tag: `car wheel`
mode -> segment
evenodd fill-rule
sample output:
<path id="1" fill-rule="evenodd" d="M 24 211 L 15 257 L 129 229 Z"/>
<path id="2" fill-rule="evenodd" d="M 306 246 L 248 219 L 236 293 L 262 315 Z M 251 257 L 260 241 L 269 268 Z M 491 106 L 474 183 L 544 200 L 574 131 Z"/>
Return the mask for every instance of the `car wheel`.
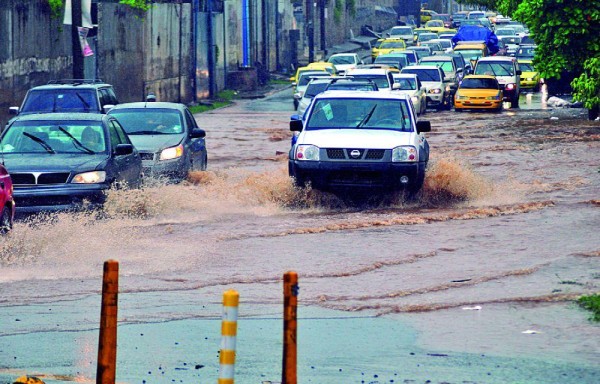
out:
<path id="1" fill-rule="evenodd" d="M 11 213 L 8 207 L 5 206 L 0 217 L 0 234 L 4 234 L 8 232 L 12 229 L 12 226 Z"/>

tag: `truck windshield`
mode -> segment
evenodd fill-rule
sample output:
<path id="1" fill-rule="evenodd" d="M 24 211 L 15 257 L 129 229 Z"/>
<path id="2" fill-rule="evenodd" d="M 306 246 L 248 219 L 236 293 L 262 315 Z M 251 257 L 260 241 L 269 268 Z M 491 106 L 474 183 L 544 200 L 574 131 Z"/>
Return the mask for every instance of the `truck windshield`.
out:
<path id="1" fill-rule="evenodd" d="M 382 129 L 409 132 L 413 131 L 413 123 L 407 100 L 391 99 L 340 98 L 324 98 L 316 101 L 307 121 L 306 130 L 335 129 Z"/>

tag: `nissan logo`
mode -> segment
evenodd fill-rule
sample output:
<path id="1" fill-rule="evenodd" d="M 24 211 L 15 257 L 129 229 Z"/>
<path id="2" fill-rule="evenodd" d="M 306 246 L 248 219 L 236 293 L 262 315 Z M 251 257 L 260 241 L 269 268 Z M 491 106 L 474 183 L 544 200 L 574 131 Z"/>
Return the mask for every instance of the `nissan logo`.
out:
<path id="1" fill-rule="evenodd" d="M 350 153 L 351 157 L 355 158 L 359 158 L 361 154 L 359 150 L 352 150 Z"/>

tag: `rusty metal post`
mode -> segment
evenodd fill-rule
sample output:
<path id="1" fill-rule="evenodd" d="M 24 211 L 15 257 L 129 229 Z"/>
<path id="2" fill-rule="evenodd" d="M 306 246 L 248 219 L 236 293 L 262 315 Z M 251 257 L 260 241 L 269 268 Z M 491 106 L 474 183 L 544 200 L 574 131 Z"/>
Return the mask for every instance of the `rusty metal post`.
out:
<path id="1" fill-rule="evenodd" d="M 297 308 L 298 284 L 298 273 L 291 271 L 284 274 L 284 324 L 283 347 L 283 357 L 282 384 L 297 384 Z"/>
<path id="2" fill-rule="evenodd" d="M 118 291 L 119 262 L 115 260 L 109 260 L 104 262 L 104 269 L 102 289 L 102 298 L 99 341 L 96 382 L 96 384 L 114 384 L 116 377 L 117 327 Z"/>

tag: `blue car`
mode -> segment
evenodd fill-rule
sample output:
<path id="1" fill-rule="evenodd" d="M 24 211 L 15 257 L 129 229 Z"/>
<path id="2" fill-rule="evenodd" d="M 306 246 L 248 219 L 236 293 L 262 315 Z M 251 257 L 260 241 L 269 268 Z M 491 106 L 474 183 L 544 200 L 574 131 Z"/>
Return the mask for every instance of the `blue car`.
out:
<path id="1" fill-rule="evenodd" d="M 122 127 L 114 117 L 101 114 L 77 113 L 39 114 L 19 115 L 9 124 L 0 137 L 0 151 L 6 167 L 10 170 L 14 188 L 14 198 L 17 208 L 17 213 L 28 213 L 44 211 L 73 210 L 100 205 L 104 202 L 107 190 L 112 187 L 138 187 L 141 181 L 141 158 Z"/>

